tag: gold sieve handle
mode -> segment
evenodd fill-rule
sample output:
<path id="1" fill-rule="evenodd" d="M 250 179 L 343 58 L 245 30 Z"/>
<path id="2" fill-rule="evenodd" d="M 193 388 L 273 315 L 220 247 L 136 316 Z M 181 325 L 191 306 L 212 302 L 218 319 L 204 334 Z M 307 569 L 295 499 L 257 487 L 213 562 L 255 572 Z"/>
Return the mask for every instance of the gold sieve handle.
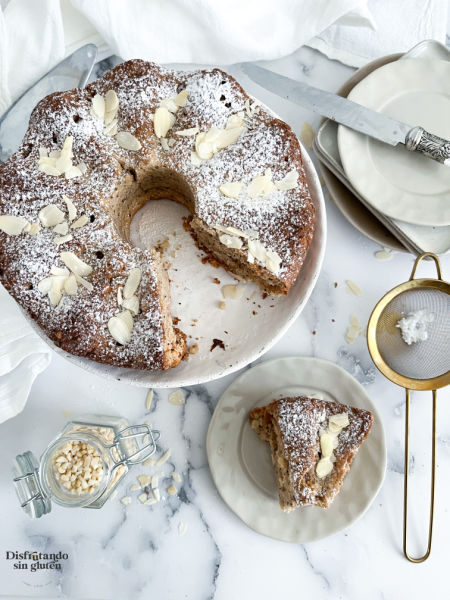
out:
<path id="1" fill-rule="evenodd" d="M 433 527 L 435 480 L 436 439 L 436 421 L 437 395 L 436 390 L 432 390 L 433 401 L 432 412 L 432 449 L 431 472 L 431 485 L 428 541 L 426 553 L 423 556 L 415 558 L 409 555 L 407 549 L 407 523 L 408 501 L 408 485 L 409 463 L 409 423 L 410 401 L 410 390 L 406 388 L 406 404 L 405 427 L 405 448 L 404 471 L 404 505 L 403 528 L 403 551 L 405 556 L 410 562 L 417 563 L 423 562 L 429 557 L 431 550 Z M 416 261 L 417 264 L 425 254 Z M 438 274 L 440 278 L 440 270 L 438 266 Z M 415 271 L 414 267 L 412 277 Z"/>
<path id="2" fill-rule="evenodd" d="M 440 262 L 438 256 L 430 252 L 421 254 L 417 257 L 414 263 L 413 268 L 409 280 L 413 280 L 417 269 L 419 264 L 423 259 L 428 257 L 434 260 L 436 266 L 437 276 L 438 280 L 442 280 L 442 276 Z"/>

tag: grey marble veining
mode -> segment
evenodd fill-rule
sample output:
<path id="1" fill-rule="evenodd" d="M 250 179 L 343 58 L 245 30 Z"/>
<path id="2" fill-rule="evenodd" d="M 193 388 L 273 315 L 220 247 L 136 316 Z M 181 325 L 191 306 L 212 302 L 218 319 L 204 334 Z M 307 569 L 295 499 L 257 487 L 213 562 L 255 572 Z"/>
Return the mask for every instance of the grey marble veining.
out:
<path id="1" fill-rule="evenodd" d="M 321 274 L 307 307 L 282 339 L 257 363 L 270 358 L 293 355 L 317 356 L 338 363 L 364 385 L 381 412 L 388 443 L 388 467 L 385 483 L 369 511 L 349 529 L 324 540 L 302 546 L 282 543 L 262 537 L 249 529 L 225 506 L 212 482 L 206 458 L 205 439 L 211 415 L 221 394 L 237 375 L 185 389 L 186 405 L 174 406 L 167 401 L 170 390 L 156 390 L 150 411 L 145 410 L 146 391 L 97 378 L 55 355 L 51 367 L 37 379 L 24 412 L 0 428 L 0 453 L 5 465 L 0 471 L 0 597 L 142 600 L 207 600 L 298 598 L 361 600 L 446 597 L 442 589 L 450 517 L 446 497 L 449 492 L 450 446 L 450 407 L 448 391 L 439 392 L 438 467 L 435 540 L 432 558 L 422 566 L 410 565 L 401 556 L 404 392 L 383 378 L 373 366 L 363 336 L 350 345 L 343 339 L 351 314 L 365 324 L 373 306 L 388 289 L 408 278 L 413 259 L 397 252 L 389 262 L 375 260 L 374 253 L 378 248 L 351 226 L 332 203 L 325 190 L 329 228 L 327 251 Z M 33 522 L 19 510 L 10 479 L 9 465 L 15 454 L 30 449 L 39 455 L 68 419 L 83 412 L 122 414 L 132 422 L 150 421 L 161 433 L 160 448 L 173 450 L 168 463 L 159 469 L 168 474 L 174 469 L 183 476 L 178 495 L 170 496 L 164 491 L 171 479 L 162 480 L 163 500 L 151 506 L 141 505 L 129 487 L 137 474 L 155 472 L 151 468 L 135 467 L 121 485 L 117 498 L 107 503 L 101 511 L 54 508 L 50 515 Z M 426 530 L 429 476 L 430 396 L 413 397 L 412 412 L 412 471 L 411 542 L 414 550 L 419 549 Z M 350 75 L 352 70 L 305 47 L 289 57 L 266 65 L 282 73 L 333 91 Z M 319 118 L 251 84 L 236 65 L 228 69 L 251 92 L 271 107 L 299 133 L 305 121 L 316 128 Z M 61 571 L 29 572 L 17 570 L 4 558 L 6 550 L 26 550 L 69 553 Z M 350 296 L 344 287 L 347 278 L 356 281 L 364 293 L 361 297 Z M 112 59 L 95 67 L 95 77 L 117 63 Z M 134 501 L 125 507 L 118 500 L 129 493 Z M 444 273 L 450 273 L 450 259 L 442 260 Z M 422 272 L 432 274 L 432 266 L 425 264 Z M 188 527 L 180 536 L 180 525 Z"/>

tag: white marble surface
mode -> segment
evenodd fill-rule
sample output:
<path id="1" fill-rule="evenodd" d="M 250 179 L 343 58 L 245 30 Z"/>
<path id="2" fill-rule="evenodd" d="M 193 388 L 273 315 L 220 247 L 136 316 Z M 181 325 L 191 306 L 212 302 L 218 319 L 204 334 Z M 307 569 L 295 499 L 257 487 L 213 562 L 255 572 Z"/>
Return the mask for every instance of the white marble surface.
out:
<path id="1" fill-rule="evenodd" d="M 363 336 L 350 346 L 343 339 L 350 315 L 355 314 L 364 325 L 376 301 L 390 288 L 408 278 L 413 261 L 410 255 L 398 253 L 389 261 L 378 261 L 373 255 L 379 248 L 361 235 L 341 215 L 326 193 L 329 226 L 328 245 L 321 276 L 305 310 L 281 341 L 261 359 L 294 355 L 318 356 L 340 364 L 363 383 L 383 416 L 388 446 L 388 468 L 384 485 L 369 511 L 347 531 L 308 545 L 292 545 L 267 539 L 249 530 L 222 502 L 212 482 L 205 454 L 205 438 L 209 421 L 219 396 L 236 375 L 209 384 L 185 389 L 186 404 L 180 407 L 168 403 L 169 390 L 157 391 L 149 416 L 145 409 L 145 390 L 99 379 L 55 356 L 49 369 L 37 379 L 24 412 L 0 427 L 0 451 L 3 467 L 0 471 L 0 596 L 8 598 L 148 599 L 230 600 L 238 597 L 251 599 L 300 598 L 359 600 L 446 597 L 445 573 L 450 519 L 446 498 L 450 490 L 447 474 L 450 468 L 450 405 L 448 392 L 440 391 L 438 407 L 438 458 L 434 548 L 431 558 L 423 565 L 410 565 L 401 554 L 404 396 L 403 391 L 383 378 L 372 365 Z M 118 497 L 99 511 L 54 508 L 52 513 L 34 522 L 20 511 L 11 482 L 9 467 L 15 454 L 30 449 L 39 455 L 69 417 L 88 411 L 122 414 L 135 423 L 149 418 L 162 434 L 161 446 L 172 448 L 172 456 L 165 469 L 184 473 L 179 493 L 151 506 L 142 506 L 132 491 L 133 502 L 126 507 L 118 502 L 134 479 L 131 474 L 122 485 Z M 411 530 L 412 551 L 421 550 L 426 531 L 431 404 L 428 394 L 413 398 L 413 447 Z M 352 71 L 305 47 L 288 58 L 266 65 L 280 72 L 334 91 Z M 315 127 L 320 119 L 251 84 L 236 67 L 229 69 L 248 89 L 275 110 L 299 133 L 305 120 Z M 67 552 L 62 571 L 15 571 L 5 557 L 6 551 Z M 348 295 L 344 284 L 348 278 L 358 283 L 364 294 L 359 297 Z M 442 258 L 444 273 L 450 278 L 450 257 Z M 186 534 L 179 535 L 179 523 L 187 524 Z M 425 264 L 422 272 L 432 274 L 431 264 Z M 151 471 L 137 467 L 134 474 Z"/>

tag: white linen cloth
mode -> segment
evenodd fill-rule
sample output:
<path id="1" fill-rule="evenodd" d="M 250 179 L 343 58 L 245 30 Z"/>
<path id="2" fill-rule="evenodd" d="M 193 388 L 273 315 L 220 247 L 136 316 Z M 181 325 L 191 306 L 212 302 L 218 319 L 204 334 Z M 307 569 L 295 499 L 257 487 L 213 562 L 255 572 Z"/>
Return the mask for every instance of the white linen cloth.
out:
<path id="1" fill-rule="evenodd" d="M 32 385 L 37 375 L 43 371 L 50 363 L 51 353 L 49 346 L 33 331 L 16 304 L 0 284 L 0 419 L 1 423 L 21 412 L 25 405 Z"/>
<path id="2" fill-rule="evenodd" d="M 344 24 L 337 24 L 333 25 L 310 41 L 308 45 L 320 51 L 329 57 L 354 67 L 360 67 L 374 59 L 384 55 L 400 52 L 406 52 L 422 40 L 433 39 L 445 44 L 449 3 L 449 0 L 369 0 L 368 7 L 375 23 L 375 29 L 349 27 Z"/>

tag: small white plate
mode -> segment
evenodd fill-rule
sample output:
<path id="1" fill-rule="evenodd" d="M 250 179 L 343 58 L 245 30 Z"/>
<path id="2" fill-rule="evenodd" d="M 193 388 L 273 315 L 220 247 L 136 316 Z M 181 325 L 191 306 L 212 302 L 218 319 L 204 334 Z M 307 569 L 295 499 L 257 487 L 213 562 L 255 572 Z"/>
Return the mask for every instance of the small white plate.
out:
<path id="1" fill-rule="evenodd" d="M 409 152 L 401 144 L 393 147 L 339 125 L 338 134 L 339 153 L 347 176 L 355 188 L 375 208 L 391 218 L 419 225 L 438 226 L 450 225 L 450 169 L 418 153 Z M 450 62 L 443 60 L 430 60 L 417 58 L 392 62 L 375 70 L 354 87 L 347 98 L 412 126 L 420 125 L 430 132 L 450 140 Z"/>
<path id="2" fill-rule="evenodd" d="M 333 363 L 320 359 L 304 357 L 292 357 L 267 361 L 246 371 L 231 384 L 221 397 L 211 420 L 207 438 L 207 454 L 212 475 L 217 488 L 224 501 L 239 518 L 256 532 L 283 541 L 298 543 L 306 543 L 326 537 L 346 528 L 360 517 L 368 509 L 382 485 L 386 468 L 386 450 L 385 437 L 380 415 L 362 386 L 344 370 Z M 248 414 L 254 407 L 265 405 L 273 400 L 290 395 L 317 395 L 325 400 L 338 401 L 370 411 L 374 414 L 374 423 L 371 432 L 359 451 L 339 493 L 330 507 L 326 510 L 315 506 L 301 507 L 289 513 L 283 512 L 279 506 L 277 488 L 268 444 L 261 441 L 249 425 Z"/>

